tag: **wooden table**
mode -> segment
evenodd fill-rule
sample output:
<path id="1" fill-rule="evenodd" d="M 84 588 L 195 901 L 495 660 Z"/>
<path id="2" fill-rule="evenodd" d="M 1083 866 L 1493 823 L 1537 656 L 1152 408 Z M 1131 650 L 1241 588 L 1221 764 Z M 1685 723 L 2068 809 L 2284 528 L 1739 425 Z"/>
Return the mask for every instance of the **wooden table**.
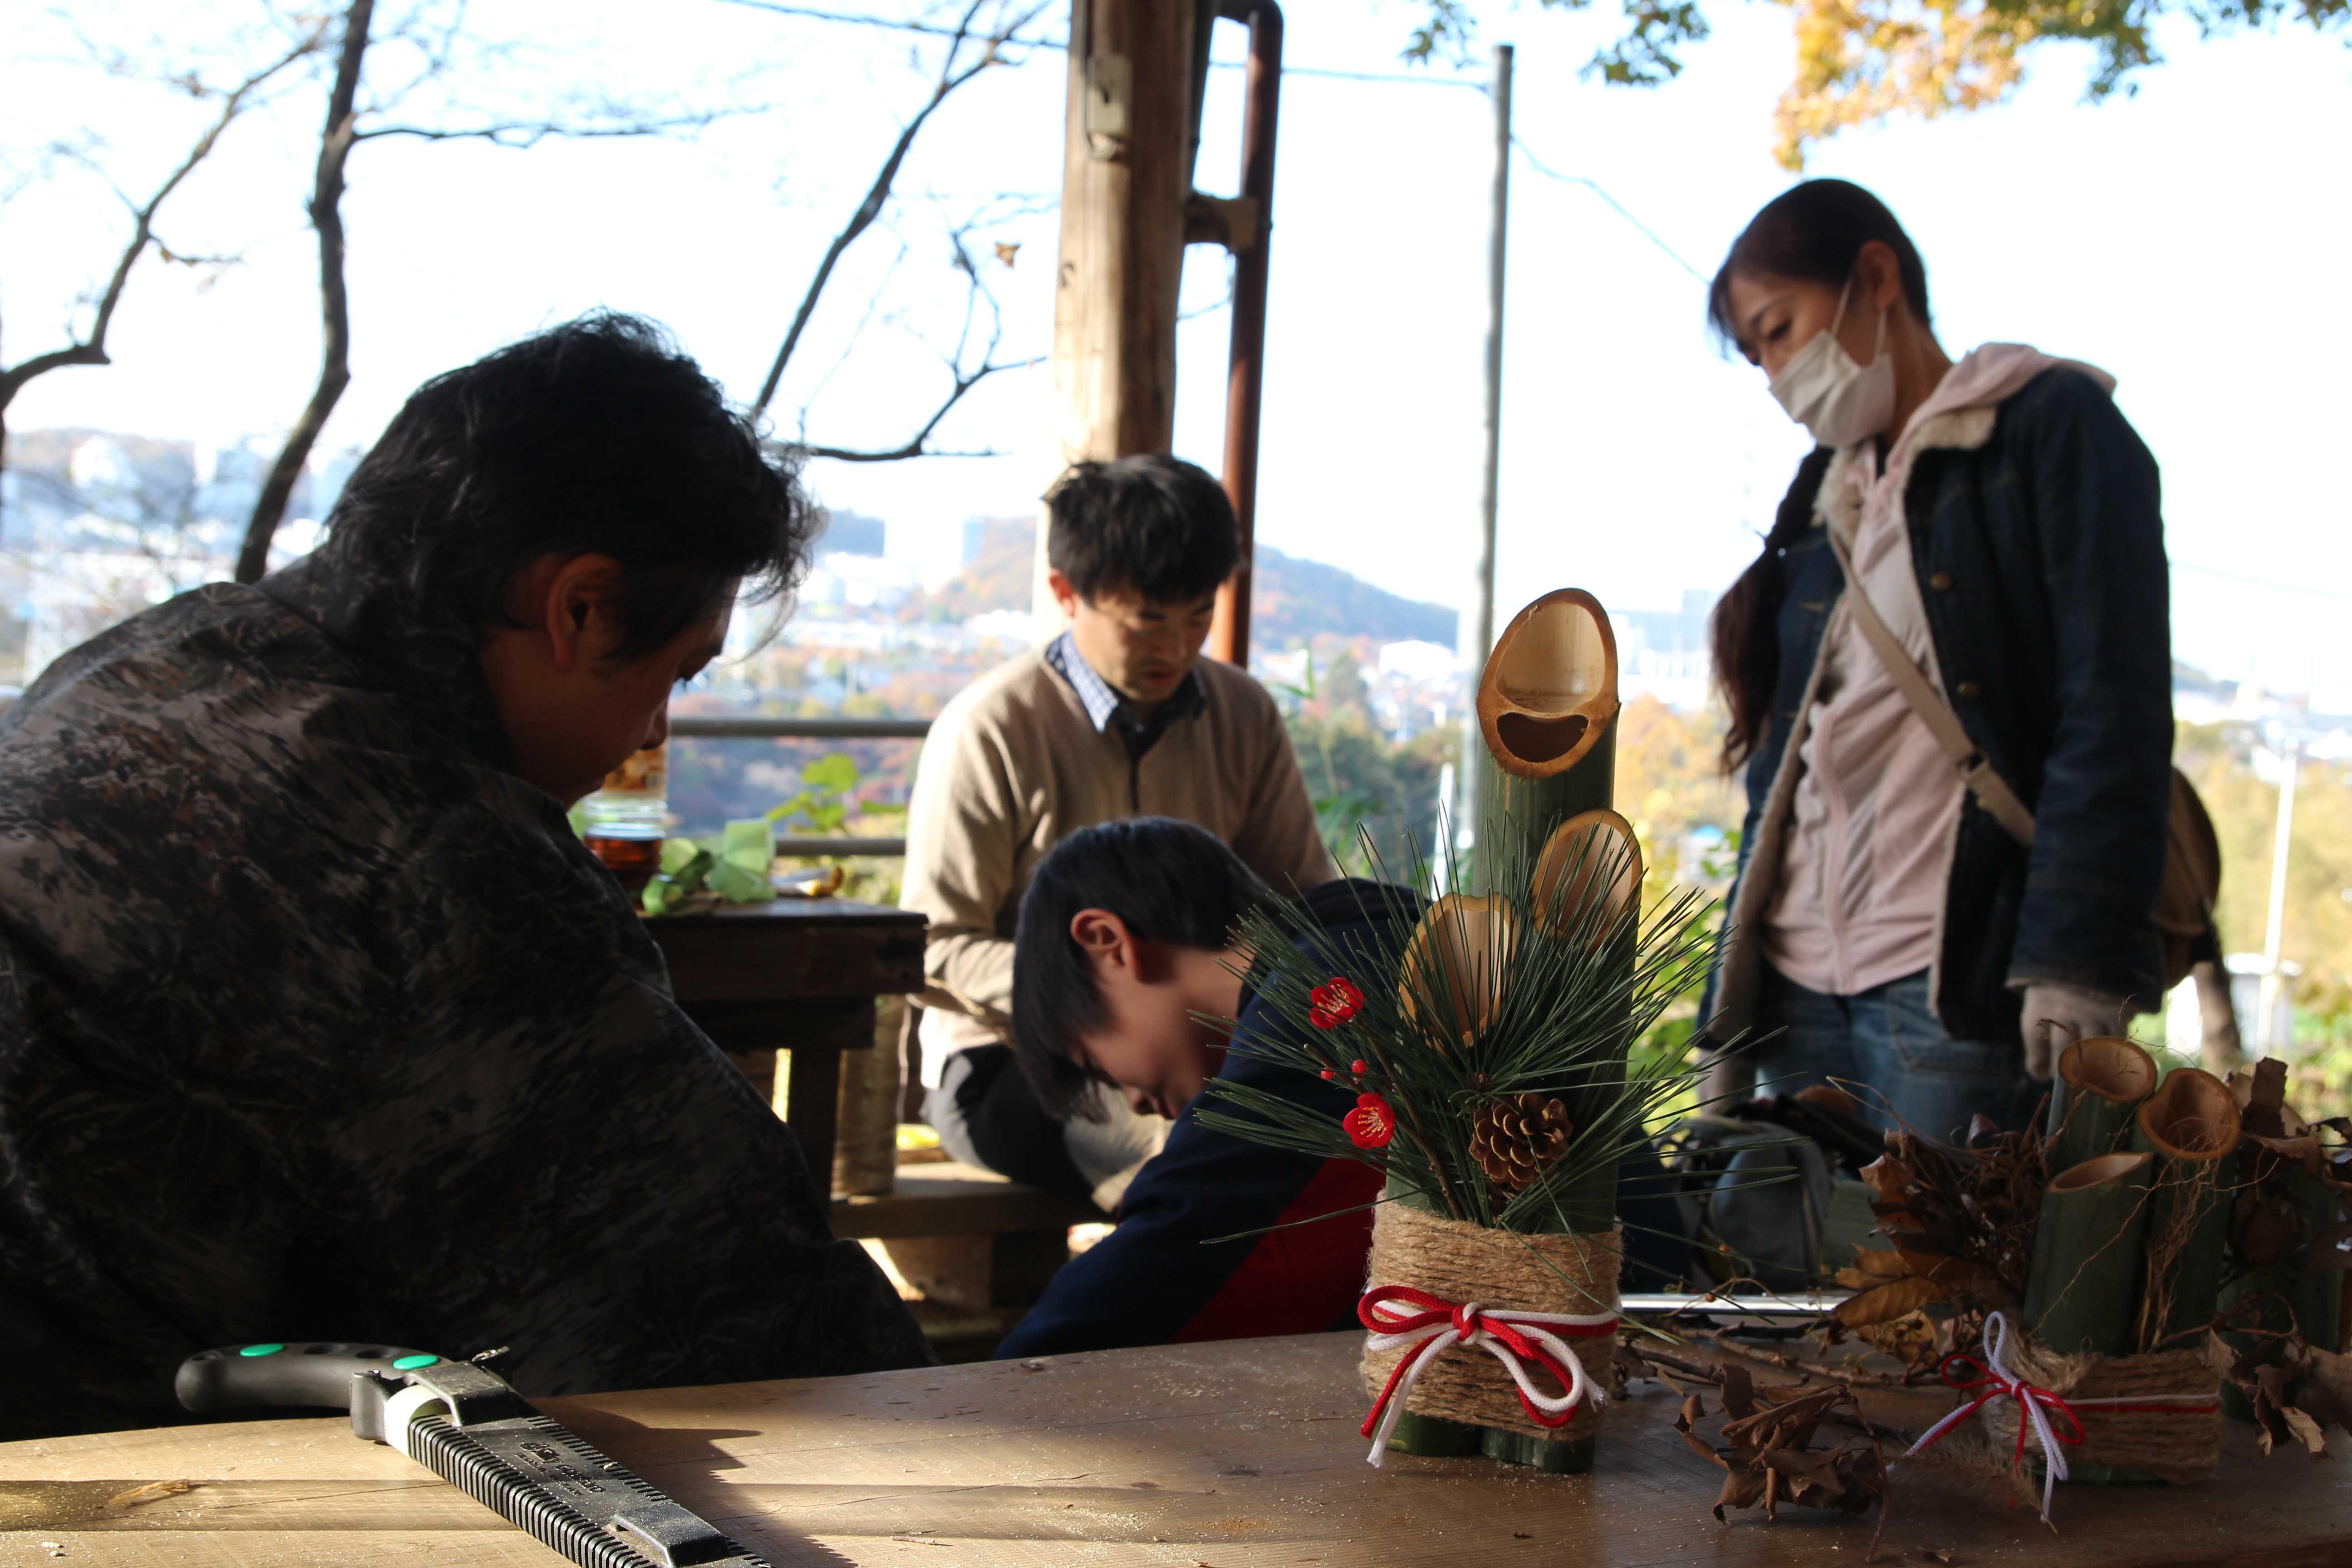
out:
<path id="1" fill-rule="evenodd" d="M 1135 1564 L 1159 1568 L 1601 1568 L 1703 1563 L 1778 1568 L 1860 1568 L 1873 1523 L 1814 1510 L 1710 1517 L 1720 1472 L 1688 1452 L 1668 1425 L 1678 1399 L 1647 1384 L 1614 1410 L 1592 1475 L 1558 1478 L 1479 1460 L 1395 1457 L 1382 1472 L 1364 1465 L 1353 1333 L 1181 1346 L 851 1377 L 542 1400 L 542 1407 L 778 1564 L 932 1568 Z M 0 1446 L 0 1564 L 46 1564 L 49 1542 L 67 1562 L 207 1568 L 327 1568 L 401 1561 L 429 1568 L 550 1568 L 562 1560 L 394 1453 L 357 1440 L 337 1418 L 116 1434 Z M 2255 1456 L 2249 1427 L 2231 1424 L 2221 1473 L 2197 1488 L 2060 1488 L 2057 1530 L 1933 1475 L 1903 1478 L 1878 1562 L 1916 1568 L 2315 1567 L 2352 1563 L 2352 1465 Z M 1938 1394 L 1883 1396 L 1874 1415 L 1913 1426 L 1949 1406 Z"/>
<path id="2" fill-rule="evenodd" d="M 781 899 L 769 904 L 727 907 L 709 913 L 648 920 L 646 929 L 664 951 L 674 995 L 686 1013 L 756 1080 L 773 1079 L 776 1050 L 791 1052 L 791 1068 L 778 1109 L 798 1135 L 814 1174 L 825 1181 L 832 1168 L 842 1050 L 873 1048 L 877 996 L 920 991 L 927 917 L 918 912 L 844 900 Z"/>

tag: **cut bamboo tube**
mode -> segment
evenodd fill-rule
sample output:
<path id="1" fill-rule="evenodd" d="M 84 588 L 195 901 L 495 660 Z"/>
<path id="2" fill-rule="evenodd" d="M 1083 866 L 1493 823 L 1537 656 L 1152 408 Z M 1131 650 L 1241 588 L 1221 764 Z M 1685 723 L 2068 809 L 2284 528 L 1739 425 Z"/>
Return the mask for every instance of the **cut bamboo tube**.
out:
<path id="1" fill-rule="evenodd" d="M 1440 1049 L 1458 1043 L 1466 1050 L 1473 1037 L 1493 1021 L 1508 983 L 1518 939 L 1518 921 L 1509 901 L 1500 895 L 1475 898 L 1449 893 L 1427 910 L 1408 942 L 1402 963 L 1399 1002 L 1406 1018 L 1419 1020 L 1426 1012 Z"/>
<path id="2" fill-rule="evenodd" d="M 1598 807 L 1571 816 L 1551 834 L 1539 857 L 1532 882 L 1531 915 L 1550 935 L 1597 948 L 1623 931 L 1625 917 L 1637 909 L 1643 869 L 1639 844 L 1632 825 L 1613 810 Z"/>
<path id="3" fill-rule="evenodd" d="M 2046 1153 L 2048 1169 L 2062 1173 L 2085 1161 L 2116 1152 L 2131 1135 L 2138 1105 L 2158 1088 L 2158 1070 L 2149 1054 L 2136 1043 L 2119 1037 L 2093 1037 L 2078 1039 L 2062 1054 L 2053 1080 L 2046 1126 L 2051 1142 Z"/>
<path id="4" fill-rule="evenodd" d="M 1480 679 L 1475 702 L 1482 735 L 1496 764 L 1495 787 L 1477 808 L 1475 882 L 1486 890 L 1514 880 L 1503 868 L 1531 865 L 1559 824 L 1582 812 L 1612 805 L 1618 663 L 1612 623 L 1597 599 L 1582 590 L 1562 588 L 1523 607 L 1498 637 Z"/>
<path id="5" fill-rule="evenodd" d="M 2128 1354 L 2132 1345 L 2133 1309 L 2141 1270 L 2137 1264 L 2147 1221 L 2147 1184 L 2154 1156 L 2144 1152 L 2106 1154 L 2066 1169 L 2048 1184 L 2042 1198 L 2025 1303 L 2026 1326 L 2038 1343 L 2062 1356 L 2091 1352 L 2112 1355 Z"/>
<path id="6" fill-rule="evenodd" d="M 2241 1138 L 2238 1107 L 2227 1085 L 2200 1069 L 2186 1068 L 2174 1071 L 2137 1110 L 2137 1130 L 2155 1157 L 2145 1248 L 2147 1265 L 2137 1347 L 2143 1352 L 2211 1322 L 2222 1281 L 2229 1220 L 2221 1177 Z"/>

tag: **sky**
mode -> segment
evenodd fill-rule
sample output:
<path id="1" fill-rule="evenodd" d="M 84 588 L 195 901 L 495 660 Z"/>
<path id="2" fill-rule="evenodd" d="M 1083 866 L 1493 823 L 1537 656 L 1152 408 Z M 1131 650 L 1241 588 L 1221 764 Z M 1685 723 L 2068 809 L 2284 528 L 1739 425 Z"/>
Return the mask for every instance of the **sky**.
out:
<path id="1" fill-rule="evenodd" d="M 1497 618 L 1551 587 L 1582 585 L 1616 608 L 1668 608 L 1738 574 L 1807 445 L 1750 368 L 1707 338 L 1702 281 L 1750 215 L 1792 179 L 1771 160 L 1770 110 L 1792 68 L 1789 11 L 1774 4 L 1717 5 L 1681 78 L 1654 91 L 1606 88 L 1580 75 L 1613 16 L 1478 4 L 1480 59 L 1400 83 L 1291 75 L 1283 86 L 1258 526 L 1260 539 L 1412 597 L 1467 604 L 1475 533 L 1490 111 L 1483 49 L 1509 41 L 1518 55 L 1505 362 Z M 2352 406 L 2341 385 L 2352 328 L 2331 284 L 2352 245 L 2352 51 L 2304 27 L 2210 38 L 2168 24 L 2135 95 L 2084 105 L 2087 48 L 2043 48 L 2015 100 L 1983 112 L 1849 131 L 1816 150 L 1808 172 L 1860 181 L 1891 204 L 1926 256 L 1938 334 L 1954 355 L 1983 341 L 2021 342 L 2103 366 L 2163 469 L 2176 654 L 2209 670 L 2352 712 L 2352 529 L 2328 460 Z M 355 373 L 322 447 L 365 445 L 417 382 L 537 328 L 601 305 L 659 320 L 740 400 L 754 395 L 818 258 L 937 69 L 937 45 L 903 34 L 779 16 L 718 0 L 476 3 L 473 34 L 508 46 L 425 87 L 406 112 L 445 125 L 583 93 L 746 110 L 688 137 L 544 142 L 527 151 L 402 138 L 363 144 L 348 194 Z M 968 217 L 1010 363 L 1048 349 L 1065 74 L 1060 55 L 1040 50 L 950 97 L 914 145 L 890 219 L 848 252 L 772 410 L 779 429 L 835 445 L 895 447 L 937 403 L 964 295 L 944 230 Z M 113 364 L 43 377 L 9 411 L 13 427 L 79 425 L 218 444 L 282 429 L 306 397 L 319 354 L 313 243 L 303 215 L 320 103 L 307 88 L 241 121 L 165 213 L 175 252 L 237 256 L 228 267 L 141 265 L 112 332 Z M 152 85 L 95 73 L 47 5 L 1 0 L 0 143 L 17 175 L 0 211 L 0 350 L 11 363 L 40 350 L 121 243 L 120 206 L 84 166 L 37 167 L 43 144 L 92 135 L 89 160 L 128 190 L 148 184 L 184 144 L 201 108 Z M 893 548 L 934 580 L 954 570 L 964 518 L 1028 512 L 1054 471 L 1047 372 L 1039 366 L 985 381 L 941 426 L 942 444 L 1002 455 L 882 465 L 814 462 L 807 479 L 825 503 L 888 519 Z M 1214 468 L 1222 447 L 1226 259 L 1196 247 L 1187 260 L 1175 449 Z M 1294 0 L 1286 48 L 1291 66 L 1392 76 L 1417 8 L 1401 0 Z M 143 60 L 218 36 L 251 5 L 81 0 L 74 23 Z M 1196 184 L 1230 192 L 1239 154 L 1240 72 L 1213 75 Z M 1654 243 L 1584 186 L 1549 178 L 1534 165 L 1596 182 L 1657 235 Z M 1220 26 L 1219 57 L 1240 58 L 1242 30 Z"/>

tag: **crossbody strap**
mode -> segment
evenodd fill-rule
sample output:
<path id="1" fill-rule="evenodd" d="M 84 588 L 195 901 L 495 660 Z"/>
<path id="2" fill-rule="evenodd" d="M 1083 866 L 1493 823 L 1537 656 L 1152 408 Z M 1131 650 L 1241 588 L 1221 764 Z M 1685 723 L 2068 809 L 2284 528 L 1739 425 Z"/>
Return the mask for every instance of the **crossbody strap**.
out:
<path id="1" fill-rule="evenodd" d="M 1875 611 L 1854 572 L 1846 542 L 1832 530 L 1826 531 L 1846 580 L 1848 602 L 1867 642 L 1916 716 L 1923 721 L 1979 804 L 2021 845 L 2032 845 L 2036 826 L 2032 814 L 1968 735 L 1958 717 L 1916 665 Z"/>

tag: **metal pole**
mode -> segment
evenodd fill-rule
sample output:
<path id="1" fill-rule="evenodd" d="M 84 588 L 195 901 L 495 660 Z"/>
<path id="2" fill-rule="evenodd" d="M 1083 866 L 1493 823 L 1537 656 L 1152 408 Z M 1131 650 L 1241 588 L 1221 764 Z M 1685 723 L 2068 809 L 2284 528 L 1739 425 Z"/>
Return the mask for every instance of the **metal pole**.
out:
<path id="1" fill-rule="evenodd" d="M 1476 713 L 1475 693 L 1494 638 L 1503 342 L 1514 47 L 1502 44 L 1496 48 L 1491 98 L 1494 115 L 1494 150 L 1490 199 L 1486 325 L 1484 370 L 1483 468 L 1480 498 L 1480 533 L 1472 603 L 1461 651 L 1468 667 L 1456 809 L 1454 814 L 1457 848 L 1475 832 L 1491 770 Z"/>
<path id="2" fill-rule="evenodd" d="M 1255 242 L 1234 253 L 1223 480 L 1235 511 L 1241 547 L 1240 563 L 1233 578 L 1220 590 L 1211 644 L 1212 656 L 1244 668 L 1248 667 L 1264 353 L 1284 17 L 1275 0 L 1227 0 L 1219 15 L 1247 23 L 1250 30 L 1240 196 L 1256 204 Z"/>
<path id="3" fill-rule="evenodd" d="M 2256 1022 L 2256 1043 L 2265 1053 L 2287 1043 L 2277 1038 L 2274 1022 L 2281 976 L 2284 919 L 2294 799 L 2300 747 L 2299 739 L 2289 739 L 2283 751 L 2283 771 L 2275 828 L 2273 868 L 2264 950 L 2264 969 L 2260 989 L 2259 1016 Z"/>

